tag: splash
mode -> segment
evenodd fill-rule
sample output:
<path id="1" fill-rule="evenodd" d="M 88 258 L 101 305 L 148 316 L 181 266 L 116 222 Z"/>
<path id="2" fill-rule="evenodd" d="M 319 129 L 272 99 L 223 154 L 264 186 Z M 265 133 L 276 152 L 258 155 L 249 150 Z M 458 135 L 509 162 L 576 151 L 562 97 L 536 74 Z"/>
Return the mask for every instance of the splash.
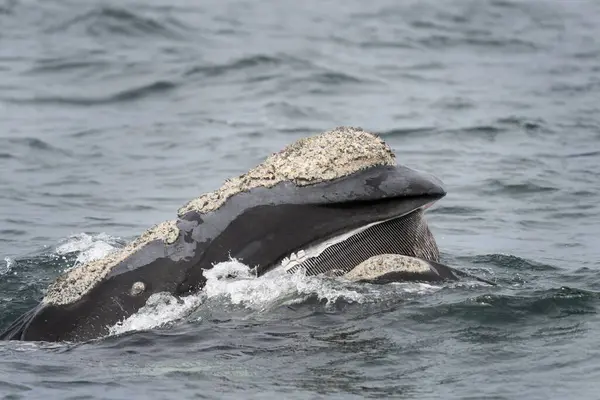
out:
<path id="1" fill-rule="evenodd" d="M 4 262 L 5 260 L 5 265 L 0 267 L 0 276 L 3 275 L 5 275 L 11 272 L 13 268 L 16 264 L 16 262 L 15 260 L 8 257 L 5 257 Z"/>
<path id="2" fill-rule="evenodd" d="M 152 295 L 144 306 L 137 313 L 109 328 L 110 335 L 121 334 L 130 331 L 151 329 L 168 326 L 174 322 L 183 320 L 209 301 L 215 301 L 224 306 L 223 302 L 243 307 L 249 311 L 263 313 L 283 306 L 302 303 L 310 298 L 315 298 L 324 303 L 325 308 L 340 302 L 359 304 L 372 303 L 392 298 L 422 295 L 440 290 L 442 286 L 411 282 L 383 285 L 362 284 L 349 281 L 342 278 L 318 276 L 306 276 L 301 271 L 291 274 L 281 269 L 277 269 L 257 278 L 252 268 L 234 259 L 216 264 L 212 269 L 204 271 L 207 281 L 203 290 L 196 294 L 180 298 L 164 292 Z"/>
<path id="3" fill-rule="evenodd" d="M 248 266 L 236 260 L 229 261 L 220 263 L 203 273 L 207 279 L 205 290 L 207 298 L 224 298 L 233 304 L 242 305 L 252 310 L 265 311 L 277 305 L 299 303 L 312 296 L 316 296 L 319 300 L 331 304 L 340 300 L 351 302 L 361 303 L 365 301 L 365 295 L 345 285 L 341 281 L 317 276 L 306 276 L 299 271 L 291 275 L 282 269 L 277 269 L 258 278 L 254 276 Z"/>
<path id="4" fill-rule="evenodd" d="M 116 324 L 109 329 L 109 335 L 121 334 L 130 331 L 148 330 L 169 324 L 185 317 L 199 306 L 202 302 L 202 295 L 193 295 L 181 298 L 177 298 L 165 292 L 152 294 L 145 305 L 139 311 L 128 318 Z"/>
<path id="5" fill-rule="evenodd" d="M 88 262 L 100 259 L 117 250 L 120 246 L 117 239 L 105 233 L 101 233 L 97 235 L 91 235 L 84 233 L 80 233 L 69 237 L 66 242 L 60 245 L 55 249 L 55 253 L 59 256 L 63 256 L 74 253 L 78 253 L 74 264 L 65 270 L 73 269 Z"/>

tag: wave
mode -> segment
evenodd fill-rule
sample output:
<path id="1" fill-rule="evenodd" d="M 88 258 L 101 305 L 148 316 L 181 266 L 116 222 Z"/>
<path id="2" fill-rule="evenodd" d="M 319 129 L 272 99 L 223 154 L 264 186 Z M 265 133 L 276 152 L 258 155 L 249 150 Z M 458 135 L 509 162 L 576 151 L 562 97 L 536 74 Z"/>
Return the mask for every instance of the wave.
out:
<path id="1" fill-rule="evenodd" d="M 484 208 L 469 206 L 451 206 L 437 205 L 436 207 L 429 210 L 428 213 L 432 215 L 440 214 L 443 215 L 451 215 L 456 216 L 461 215 L 468 216 L 472 216 L 480 214 L 486 211 Z"/>
<path id="2" fill-rule="evenodd" d="M 312 81 L 320 83 L 324 85 L 338 85 L 352 83 L 365 83 L 368 81 L 366 79 L 357 77 L 351 74 L 337 71 L 324 71 L 312 75 L 311 80 Z"/>
<path id="3" fill-rule="evenodd" d="M 36 60 L 34 65 L 30 69 L 26 71 L 26 74 L 39 74 L 62 73 L 66 73 L 70 74 L 77 70 L 102 70 L 107 68 L 111 65 L 108 61 L 100 60 L 92 61 L 88 59 L 94 56 L 86 53 L 87 54 L 82 54 L 71 60 L 63 58 L 51 58 Z"/>
<path id="4" fill-rule="evenodd" d="M 584 152 L 574 153 L 565 155 L 564 157 L 567 158 L 579 158 L 596 157 L 600 155 L 600 151 L 586 151 Z"/>
<path id="5" fill-rule="evenodd" d="M 536 271 L 540 272 L 545 271 L 556 271 L 560 269 L 557 267 L 516 256 L 507 254 L 486 254 L 474 256 L 469 260 L 474 264 L 482 264 L 494 266 L 516 271 Z"/>
<path id="6" fill-rule="evenodd" d="M 434 132 L 448 133 L 454 135 L 474 135 L 492 140 L 495 139 L 500 135 L 515 134 L 523 134 L 534 137 L 547 134 L 552 134 L 553 130 L 542 119 L 530 119 L 517 116 L 509 116 L 488 121 L 485 123 L 467 126 L 462 126 L 454 128 L 437 128 Z M 443 101 L 436 104 L 444 108 L 452 108 L 456 106 L 457 108 L 470 107 L 468 103 L 461 104 L 459 99 L 457 104 L 453 104 L 451 99 L 450 103 Z"/>
<path id="7" fill-rule="evenodd" d="M 433 306 L 422 307 L 417 310 L 413 309 L 410 318 L 417 321 L 430 323 L 439 319 L 454 318 L 471 321 L 476 321 L 483 324 L 501 325 L 508 323 L 530 322 L 530 318 L 541 317 L 562 318 L 573 315 L 596 314 L 600 303 L 600 293 L 567 287 L 562 287 L 535 291 L 525 294 L 486 294 L 466 299 L 458 302 Z"/>
<path id="8" fill-rule="evenodd" d="M 433 127 L 415 127 L 413 128 L 399 128 L 378 132 L 378 135 L 384 138 L 391 138 L 409 136 L 429 136 L 438 133 L 437 128 Z"/>
<path id="9" fill-rule="evenodd" d="M 184 77 L 200 76 L 204 78 L 210 78 L 223 77 L 244 71 L 243 82 L 261 82 L 278 78 L 283 78 L 286 82 L 286 87 L 296 84 L 304 86 L 308 85 L 312 87 L 333 86 L 351 84 L 378 83 L 343 71 L 333 70 L 329 67 L 321 67 L 307 60 L 292 57 L 283 53 L 277 53 L 272 55 L 264 54 L 257 54 L 236 59 L 220 64 L 195 66 L 184 73 Z"/>
<path id="10" fill-rule="evenodd" d="M 159 80 L 147 84 L 132 88 L 122 90 L 116 93 L 101 97 L 93 98 L 70 96 L 38 96 L 27 99 L 6 99 L 10 102 L 20 104 L 36 104 L 84 106 L 88 106 L 110 104 L 135 101 L 153 96 L 160 95 L 175 89 L 179 86 L 177 83 L 163 80 Z"/>
<path id="11" fill-rule="evenodd" d="M 136 12 L 122 8 L 104 6 L 87 11 L 46 29 L 46 33 L 53 34 L 75 30 L 82 31 L 93 37 L 104 36 L 113 36 L 136 37 L 158 36 L 171 39 L 180 39 L 185 36 L 179 31 L 186 26 L 183 23 L 170 17 L 160 19 L 148 17 Z"/>
<path id="12" fill-rule="evenodd" d="M 33 137 L 13 138 L 4 138 L 0 137 L 0 147 L 6 149 L 10 149 L 10 151 L 2 154 L 6 154 L 6 157 L 0 156 L 2 158 L 15 158 L 20 149 L 25 149 L 35 151 L 41 153 L 41 152 L 52 153 L 64 156 L 71 156 L 70 152 L 53 144 L 47 142 L 38 138 Z"/>
<path id="13" fill-rule="evenodd" d="M 212 65 L 205 65 L 192 67 L 183 75 L 188 76 L 192 76 L 200 74 L 206 77 L 217 77 L 232 72 L 255 68 L 270 67 L 285 65 L 294 65 L 299 63 L 303 64 L 298 59 L 282 55 L 273 56 L 275 55 L 256 54 L 236 59 L 235 59 L 227 63 Z"/>
<path id="14" fill-rule="evenodd" d="M 495 193 L 500 192 L 504 194 L 515 195 L 527 195 L 539 193 L 551 193 L 559 191 L 560 188 L 547 184 L 537 183 L 529 181 L 517 183 L 508 183 L 495 179 L 491 179 L 485 182 L 486 186 L 485 192 L 493 192 Z"/>
<path id="15" fill-rule="evenodd" d="M 460 35 L 455 36 L 449 35 L 434 34 L 420 39 L 417 42 L 423 47 L 431 49 L 447 49 L 450 47 L 456 47 L 465 46 L 481 48 L 488 51 L 496 49 L 504 51 L 521 52 L 531 52 L 539 50 L 539 45 L 532 41 L 511 37 L 498 37 L 492 38 L 472 37 L 468 31 L 464 36 Z"/>

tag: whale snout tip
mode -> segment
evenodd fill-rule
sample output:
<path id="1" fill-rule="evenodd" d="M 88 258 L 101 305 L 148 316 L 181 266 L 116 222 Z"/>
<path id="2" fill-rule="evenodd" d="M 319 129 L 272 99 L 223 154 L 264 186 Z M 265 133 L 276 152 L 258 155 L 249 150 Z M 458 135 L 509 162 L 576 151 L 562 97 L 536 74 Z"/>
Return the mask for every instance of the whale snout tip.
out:
<path id="1" fill-rule="evenodd" d="M 437 199 L 444 197 L 447 193 L 444 182 L 439 177 L 430 173 L 400 165 L 393 167 L 393 171 L 389 178 L 389 182 L 387 186 L 392 193 L 399 197 L 409 197 L 420 196 L 433 197 Z"/>
<path id="2" fill-rule="evenodd" d="M 447 191 L 444 183 L 441 179 L 436 176 L 431 174 L 427 174 L 428 178 L 430 181 L 432 186 L 432 190 L 431 193 L 435 195 L 439 195 L 441 197 L 445 196 L 447 193 Z"/>

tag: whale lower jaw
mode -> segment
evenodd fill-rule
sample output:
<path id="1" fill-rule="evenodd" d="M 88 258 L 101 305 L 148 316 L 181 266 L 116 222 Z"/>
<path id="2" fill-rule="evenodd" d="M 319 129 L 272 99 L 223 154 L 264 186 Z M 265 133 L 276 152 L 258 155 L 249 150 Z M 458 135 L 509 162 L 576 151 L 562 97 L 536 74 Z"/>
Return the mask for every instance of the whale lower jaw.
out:
<path id="1" fill-rule="evenodd" d="M 282 268 L 289 273 L 301 271 L 307 275 L 321 275 L 346 276 L 350 279 L 355 280 L 378 281 L 377 276 L 395 277 L 399 280 L 438 280 L 444 273 L 437 273 L 434 265 L 439 259 L 439 250 L 423 216 L 423 209 L 421 208 L 408 214 L 368 224 L 363 226 L 319 242 L 297 251 L 282 260 L 276 268 Z"/>

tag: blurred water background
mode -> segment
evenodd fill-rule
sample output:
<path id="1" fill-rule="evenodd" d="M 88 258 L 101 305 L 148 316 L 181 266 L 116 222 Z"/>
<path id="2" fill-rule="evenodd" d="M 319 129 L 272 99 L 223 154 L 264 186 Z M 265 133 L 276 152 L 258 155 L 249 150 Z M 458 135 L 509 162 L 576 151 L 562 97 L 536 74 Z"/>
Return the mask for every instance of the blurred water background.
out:
<path id="1" fill-rule="evenodd" d="M 318 398 L 597 399 L 600 392 L 600 317 L 600 227 L 600 2 L 591 1 L 527 0 L 369 1 L 138 1 L 0 0 L 0 329 L 38 301 L 50 280 L 76 263 L 103 256 L 152 225 L 175 216 L 176 209 L 195 196 L 218 187 L 224 179 L 244 172 L 296 139 L 342 125 L 359 126 L 381 135 L 394 148 L 399 162 L 438 175 L 450 193 L 427 214 L 445 262 L 499 282 L 498 288 L 467 284 L 347 285 L 334 280 L 300 277 L 225 279 L 226 271 L 246 269 L 235 262 L 217 266 L 206 292 L 181 304 L 167 300 L 149 305 L 115 336 L 87 344 L 0 343 L 0 397 L 7 399 Z"/>

